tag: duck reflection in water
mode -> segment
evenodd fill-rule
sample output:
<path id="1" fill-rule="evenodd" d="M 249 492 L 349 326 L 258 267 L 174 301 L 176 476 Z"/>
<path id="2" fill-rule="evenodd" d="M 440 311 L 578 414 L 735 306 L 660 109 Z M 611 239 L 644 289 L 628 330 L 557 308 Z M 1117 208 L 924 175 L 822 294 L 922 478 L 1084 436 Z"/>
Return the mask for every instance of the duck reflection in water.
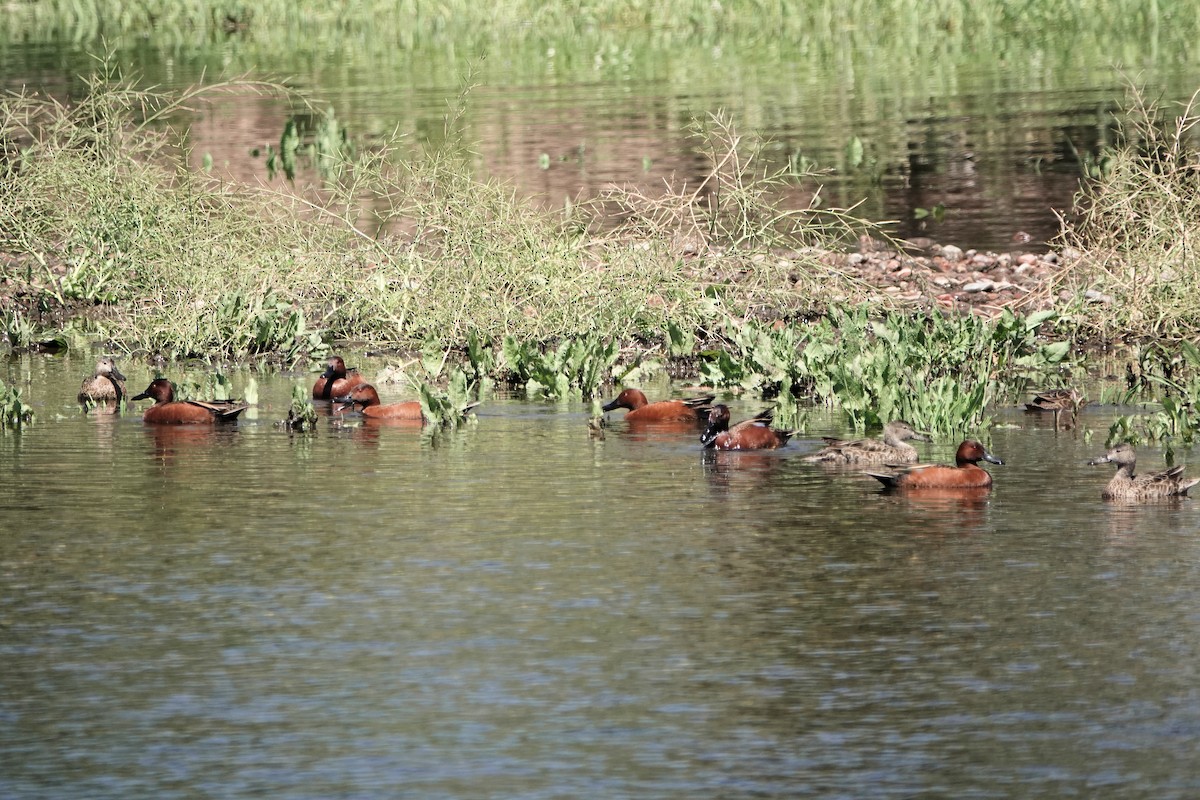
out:
<path id="1" fill-rule="evenodd" d="M 169 466 L 192 452 L 203 453 L 202 458 L 210 458 L 209 450 L 216 443 L 227 443 L 235 440 L 237 435 L 237 427 L 222 425 L 209 426 L 199 425 L 146 425 L 143 429 L 152 442 L 153 456 L 165 466 Z"/>

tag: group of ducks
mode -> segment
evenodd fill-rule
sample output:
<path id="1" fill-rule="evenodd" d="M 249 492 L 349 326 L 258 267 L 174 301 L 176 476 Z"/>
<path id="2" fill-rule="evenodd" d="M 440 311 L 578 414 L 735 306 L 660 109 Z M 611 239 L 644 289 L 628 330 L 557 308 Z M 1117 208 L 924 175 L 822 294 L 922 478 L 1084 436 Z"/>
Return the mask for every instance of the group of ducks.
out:
<path id="1" fill-rule="evenodd" d="M 989 489 L 993 483 L 991 474 L 977 465 L 982 461 L 998 465 L 1004 463 L 976 440 L 964 440 L 957 448 L 954 465 L 918 464 L 918 452 L 909 442 L 931 440 L 902 419 L 887 423 L 881 439 L 868 438 L 849 440 L 826 437 L 824 447 L 804 457 L 805 462 L 866 467 L 865 473 L 894 489 Z M 732 425 L 730 409 L 708 394 L 681 400 L 649 401 L 642 391 L 630 387 L 602 407 L 604 412 L 627 409 L 626 421 L 629 425 L 678 423 L 704 425 L 700 440 L 704 448 L 723 450 L 772 450 L 784 446 L 796 432 L 774 428 L 770 410 Z M 424 417 L 419 401 L 383 405 L 375 388 L 357 372 L 347 368 L 341 357 L 333 356 L 311 390 L 313 399 L 336 403 L 340 411 L 359 410 L 366 418 L 421 421 Z M 1113 463 L 1118 470 L 1101 495 L 1107 499 L 1150 499 L 1184 495 L 1200 478 L 1183 478 L 1183 466 L 1139 476 L 1135 474 L 1136 456 L 1130 444 L 1120 444 L 1089 464 Z M 153 399 L 155 403 L 143 413 L 144 422 L 154 424 L 215 424 L 234 421 L 249 406 L 233 402 L 175 401 L 171 381 L 159 377 L 130 401 Z M 125 398 L 125 379 L 111 357 L 100 358 L 95 373 L 84 379 L 78 399 L 87 407 L 98 404 L 119 405 Z M 1032 411 L 1054 411 L 1056 428 L 1060 411 L 1070 410 L 1074 417 L 1082 403 L 1075 391 L 1057 390 L 1038 394 L 1026 408 Z"/>
<path id="2" fill-rule="evenodd" d="M 931 440 L 901 419 L 886 424 L 881 439 L 866 438 L 851 440 L 824 437 L 825 446 L 803 458 L 807 462 L 868 468 L 864 471 L 890 489 L 984 490 L 992 487 L 992 474 L 978 466 L 981 461 L 999 465 L 1004 463 L 976 440 L 966 439 L 957 448 L 954 465 L 918 464 L 918 452 L 909 442 Z M 632 424 L 676 422 L 692 422 L 706 425 L 700 439 L 705 448 L 728 450 L 776 449 L 785 445 L 795 432 L 773 428 L 769 410 L 731 426 L 729 408 L 712 402 L 715 396 L 705 395 L 684 400 L 650 402 L 639 389 L 627 389 L 602 408 L 605 412 L 623 408 L 630 410 L 625 419 Z M 1184 495 L 1200 478 L 1183 478 L 1184 466 L 1138 476 L 1135 472 L 1136 455 L 1129 443 L 1122 443 L 1088 464 L 1113 463 L 1118 470 L 1103 491 L 1102 498 L 1118 500 L 1145 500 Z M 1053 412 L 1057 429 L 1061 412 L 1070 411 L 1072 422 L 1083 402 L 1075 390 L 1055 390 L 1038 394 L 1026 409 Z"/>
<path id="3" fill-rule="evenodd" d="M 347 368 L 342 357 L 332 357 L 312 388 L 313 399 L 335 402 L 342 411 L 357 409 L 366 417 L 374 418 L 418 421 L 423 420 L 421 405 L 417 400 L 383 406 L 376 389 L 358 373 Z M 143 421 L 152 424 L 215 424 L 235 421 L 249 405 L 235 402 L 176 401 L 172 383 L 163 377 L 152 381 L 144 392 L 127 399 L 133 401 L 153 398 L 154 404 L 143 412 Z M 97 363 L 95 372 L 83 380 L 77 400 L 87 408 L 100 407 L 110 411 L 115 410 L 126 397 L 125 378 L 111 357 L 103 357 Z"/>

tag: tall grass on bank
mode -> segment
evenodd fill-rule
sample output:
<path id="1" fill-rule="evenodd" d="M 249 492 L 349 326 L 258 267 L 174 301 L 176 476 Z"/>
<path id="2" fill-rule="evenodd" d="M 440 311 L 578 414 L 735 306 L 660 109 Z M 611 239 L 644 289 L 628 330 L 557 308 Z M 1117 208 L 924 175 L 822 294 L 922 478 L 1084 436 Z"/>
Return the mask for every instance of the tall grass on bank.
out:
<path id="1" fill-rule="evenodd" d="M 0 101 L 0 137 L 6 144 L 0 177 L 0 268 L 34 309 L 87 309 L 98 333 L 124 345 L 174 356 L 272 354 L 291 360 L 333 338 L 351 338 L 388 346 L 417 348 L 431 341 L 460 348 L 471 334 L 539 343 L 592 332 L 608 338 L 659 337 L 669 321 L 693 331 L 725 316 L 780 316 L 810 313 L 837 291 L 840 299 L 857 299 L 857 287 L 824 267 L 804 245 L 835 242 L 813 213 L 794 218 L 765 204 L 764 187 L 781 178 L 758 170 L 753 156 L 727 125 L 709 133 L 713 187 L 720 186 L 722 202 L 694 218 L 692 196 L 668 188 L 656 209 L 655 231 L 668 224 L 690 232 L 686 251 L 675 238 L 635 235 L 646 209 L 629 205 L 625 227 L 614 232 L 599 224 L 600 206 L 579 207 L 570 220 L 539 209 L 499 182 L 476 179 L 463 156 L 441 152 L 403 159 L 389 146 L 374 147 L 338 171 L 337 183 L 289 192 L 230 183 L 190 171 L 184 146 L 152 123 L 212 91 L 265 91 L 274 87 L 229 82 L 187 92 L 181 97 L 138 91 L 97 78 L 85 98 L 70 107 L 37 95 L 17 94 Z M 838 216 L 843 233 L 853 218 Z"/>
<path id="2" fill-rule="evenodd" d="M 1086 323 L 1107 336 L 1190 338 L 1200 335 L 1200 210 L 1200 140 L 1197 135 L 1199 92 L 1180 110 L 1171 113 L 1134 90 L 1121 124 L 1122 141 L 1103 155 L 1103 168 L 1085 187 L 1077 203 L 1079 220 L 1065 227 L 1063 241 L 1084 255 L 1058 275 L 1059 285 L 1079 294 L 1087 304 Z"/>

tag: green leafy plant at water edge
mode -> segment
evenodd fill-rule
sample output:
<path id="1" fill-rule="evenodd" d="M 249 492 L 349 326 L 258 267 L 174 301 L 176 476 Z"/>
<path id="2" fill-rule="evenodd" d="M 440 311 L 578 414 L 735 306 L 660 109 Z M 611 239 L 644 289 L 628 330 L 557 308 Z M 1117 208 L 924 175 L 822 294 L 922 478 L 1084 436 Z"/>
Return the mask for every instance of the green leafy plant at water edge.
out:
<path id="1" fill-rule="evenodd" d="M 202 372 L 199 380 L 189 378 L 172 383 L 176 400 L 193 400 L 207 402 L 225 402 L 235 400 L 232 382 L 226 374 L 218 371 Z"/>
<path id="2" fill-rule="evenodd" d="M 760 325 L 745 322 L 728 334 L 732 349 L 702 351 L 701 378 L 716 386 L 735 386 L 767 396 L 807 398 L 841 408 L 857 430 L 901 418 L 930 431 L 947 432 L 982 428 L 989 422 L 984 412 L 1006 385 L 1020 385 L 1062 362 L 1069 349 L 1066 342 L 1046 344 L 1037 339 L 1037 330 L 1053 316 L 1044 312 L 1024 318 L 1007 313 L 993 323 L 971 316 L 921 318 L 896 314 L 874 317 L 865 309 L 834 309 L 811 325 Z"/>
<path id="3" fill-rule="evenodd" d="M 311 432 L 317 427 L 318 416 L 316 409 L 310 398 L 310 392 L 307 386 L 294 386 L 287 416 L 281 424 L 289 430 L 301 432 Z"/>
<path id="4" fill-rule="evenodd" d="M 17 308 L 0 310 L 0 333 L 13 349 L 23 349 L 31 347 L 42 337 L 42 332 Z"/>
<path id="5" fill-rule="evenodd" d="M 19 430 L 22 426 L 31 422 L 35 419 L 35 415 L 31 407 L 22 402 L 19 389 L 8 386 L 0 379 L 0 430 L 6 432 L 10 430 Z"/>
<path id="6" fill-rule="evenodd" d="M 62 300 L 74 300 L 94 304 L 103 304 L 116 302 L 121 296 L 117 288 L 117 280 L 121 267 L 121 257 L 106 254 L 102 247 L 95 250 L 87 250 L 80 252 L 73 262 L 69 264 L 67 273 L 57 280 Z"/>
<path id="7" fill-rule="evenodd" d="M 563 341 L 555 348 L 544 352 L 536 343 L 520 342 L 510 335 L 504 338 L 502 351 L 510 382 L 523 386 L 530 397 L 538 396 L 561 399 L 574 396 L 590 400 L 608 377 L 619 353 L 616 341 L 606 341 L 597 335 L 591 334 L 580 338 L 570 338 Z"/>
<path id="8" fill-rule="evenodd" d="M 471 385 L 464 370 L 453 368 L 450 373 L 445 392 L 430 383 L 422 382 L 417 386 L 423 414 L 430 423 L 439 428 L 456 428 L 466 420 L 469 412 L 477 403 L 472 401 Z"/>
<path id="9" fill-rule="evenodd" d="M 1192 445 L 1200 432 L 1200 348 L 1186 341 L 1174 346 L 1158 343 L 1139 348 L 1136 359 L 1127 364 L 1125 391 L 1114 401 L 1123 405 L 1146 402 L 1158 407 L 1145 414 L 1122 415 L 1113 422 L 1109 429 L 1108 442 L 1128 441 L 1135 445 L 1141 442 Z"/>
<path id="10" fill-rule="evenodd" d="M 327 349 L 322 333 L 306 329 L 303 311 L 293 304 L 280 300 L 273 294 L 251 298 L 245 292 L 235 291 L 222 297 L 217 309 L 215 324 L 222 341 L 221 350 L 234 355 L 264 353 L 276 353 L 287 363 L 292 363 L 303 354 L 319 354 Z"/>
<path id="11" fill-rule="evenodd" d="M 673 357 L 691 357 L 695 353 L 696 339 L 695 332 L 680 325 L 673 320 L 667 322 L 667 335 L 668 353 Z"/>

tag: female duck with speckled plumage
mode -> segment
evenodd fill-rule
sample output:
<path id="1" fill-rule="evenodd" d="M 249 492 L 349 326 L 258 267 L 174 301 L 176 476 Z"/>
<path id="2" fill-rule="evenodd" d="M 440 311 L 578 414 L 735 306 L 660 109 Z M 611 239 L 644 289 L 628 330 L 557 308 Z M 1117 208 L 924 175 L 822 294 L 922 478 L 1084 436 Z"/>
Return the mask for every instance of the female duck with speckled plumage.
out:
<path id="1" fill-rule="evenodd" d="M 1134 449 L 1129 443 L 1122 443 L 1111 449 L 1104 455 L 1089 461 L 1091 465 L 1110 463 L 1117 465 L 1117 472 L 1102 492 L 1102 498 L 1110 500 L 1142 500 L 1185 495 L 1190 488 L 1200 482 L 1200 478 L 1183 478 L 1184 466 L 1180 465 L 1168 469 L 1139 476 L 1135 474 L 1136 456 Z"/>

